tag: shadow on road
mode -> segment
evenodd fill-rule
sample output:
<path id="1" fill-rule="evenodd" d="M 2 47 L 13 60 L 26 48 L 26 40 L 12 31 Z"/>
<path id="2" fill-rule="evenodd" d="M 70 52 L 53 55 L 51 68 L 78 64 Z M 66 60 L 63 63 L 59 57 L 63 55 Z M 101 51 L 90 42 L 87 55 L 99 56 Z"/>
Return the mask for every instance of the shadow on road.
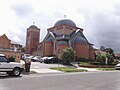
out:
<path id="1" fill-rule="evenodd" d="M 9 76 L 6 74 L 0 74 L 0 79 L 4 79 L 15 78 L 21 78 L 23 76 L 17 76 L 19 77 L 13 76 Z"/>

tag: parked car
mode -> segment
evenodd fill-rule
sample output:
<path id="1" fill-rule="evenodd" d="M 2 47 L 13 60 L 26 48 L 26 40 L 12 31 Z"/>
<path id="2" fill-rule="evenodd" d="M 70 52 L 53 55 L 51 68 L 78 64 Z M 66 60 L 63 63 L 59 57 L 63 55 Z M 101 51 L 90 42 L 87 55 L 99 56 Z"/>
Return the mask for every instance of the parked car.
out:
<path id="1" fill-rule="evenodd" d="M 50 57 L 42 57 L 41 59 L 44 63 L 45 60 L 49 58 Z"/>
<path id="2" fill-rule="evenodd" d="M 120 60 L 116 66 L 115 64 L 115 68 L 116 70 L 120 70 Z"/>
<path id="3" fill-rule="evenodd" d="M 23 55 L 22 56 L 22 60 L 24 60 L 31 55 L 29 54 L 25 54 Z"/>
<path id="4" fill-rule="evenodd" d="M 32 58 L 31 61 L 36 62 L 41 62 L 42 64 L 43 60 L 42 61 L 41 56 L 36 56 Z"/>
<path id="5" fill-rule="evenodd" d="M 34 56 L 31 55 L 25 58 L 26 59 L 32 59 Z"/>
<path id="6" fill-rule="evenodd" d="M 60 60 L 56 57 L 48 57 L 44 59 L 44 63 L 58 63 L 58 60 Z"/>
<path id="7" fill-rule="evenodd" d="M 5 56 L 4 54 L 0 54 L 0 72 L 5 72 L 10 76 L 19 76 L 23 70 L 24 68 L 24 67 L 21 63 L 13 62 L 9 62 L 9 61 Z"/>

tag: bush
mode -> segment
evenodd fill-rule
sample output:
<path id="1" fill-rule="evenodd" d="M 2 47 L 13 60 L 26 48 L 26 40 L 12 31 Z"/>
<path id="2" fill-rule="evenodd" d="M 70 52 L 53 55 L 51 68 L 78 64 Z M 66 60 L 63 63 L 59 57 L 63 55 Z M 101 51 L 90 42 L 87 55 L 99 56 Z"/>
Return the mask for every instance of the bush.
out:
<path id="1" fill-rule="evenodd" d="M 93 63 L 89 63 L 95 65 L 100 65 L 100 62 L 91 62 Z"/>
<path id="2" fill-rule="evenodd" d="M 70 47 L 71 48 L 67 48 L 63 50 L 61 57 L 63 61 L 63 64 L 68 65 L 70 65 L 70 62 L 74 61 L 74 50 Z"/>
<path id="3" fill-rule="evenodd" d="M 15 58 L 13 57 L 11 57 L 7 59 L 11 62 L 15 62 Z"/>

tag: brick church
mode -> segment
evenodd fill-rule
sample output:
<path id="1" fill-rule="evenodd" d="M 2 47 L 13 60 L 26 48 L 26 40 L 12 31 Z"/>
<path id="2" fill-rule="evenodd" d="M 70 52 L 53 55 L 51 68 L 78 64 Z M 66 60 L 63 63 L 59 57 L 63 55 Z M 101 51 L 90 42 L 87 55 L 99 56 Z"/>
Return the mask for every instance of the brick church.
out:
<path id="1" fill-rule="evenodd" d="M 76 25 L 72 20 L 68 19 L 62 19 L 64 20 L 60 20 L 55 23 L 53 27 L 47 29 L 47 34 L 43 40 L 43 41 L 39 43 L 40 30 L 37 26 L 33 25 L 32 25 L 27 29 L 26 46 L 26 53 L 32 54 L 36 54 L 42 56 L 50 56 L 54 55 L 58 57 L 59 57 L 63 49 L 68 48 L 66 47 L 71 47 L 73 48 L 75 53 L 75 57 L 80 58 L 85 58 L 94 59 L 94 51 L 93 44 L 89 43 L 87 39 L 86 38 L 83 33 L 83 29 L 76 26 Z"/>

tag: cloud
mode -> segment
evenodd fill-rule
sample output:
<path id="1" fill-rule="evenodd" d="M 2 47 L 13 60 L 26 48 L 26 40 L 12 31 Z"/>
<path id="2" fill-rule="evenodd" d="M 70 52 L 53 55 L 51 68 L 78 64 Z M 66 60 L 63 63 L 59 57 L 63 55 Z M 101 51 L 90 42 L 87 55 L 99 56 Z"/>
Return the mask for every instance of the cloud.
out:
<path id="1" fill-rule="evenodd" d="M 34 10 L 33 10 L 32 6 L 27 3 L 19 3 L 21 4 L 17 4 L 11 5 L 11 9 L 14 11 L 17 16 L 26 18 L 28 16 L 32 14 Z"/>
<path id="2" fill-rule="evenodd" d="M 15 29 L 10 30 L 6 33 L 9 39 L 18 43 L 24 46 L 25 44 L 26 36 L 26 32 L 22 30 L 24 30 L 24 28 L 19 28 L 21 29 L 17 28 L 13 28 Z"/>
<path id="3" fill-rule="evenodd" d="M 120 10 L 119 10 L 120 8 L 115 8 L 114 6 L 114 9 L 110 11 L 100 11 L 102 10 L 98 11 L 100 10 L 94 12 L 90 12 L 89 10 L 89 14 L 85 12 L 83 12 L 84 15 L 86 20 L 85 20 L 84 24 L 85 23 L 86 30 L 87 29 L 85 33 L 86 33 L 88 40 L 90 40 L 94 45 L 98 47 L 102 46 L 109 47 L 113 48 L 115 51 L 115 52 L 119 52 L 120 50 L 119 46 L 120 44 L 120 39 L 119 41 L 120 35 L 120 15 L 119 17 Z"/>

